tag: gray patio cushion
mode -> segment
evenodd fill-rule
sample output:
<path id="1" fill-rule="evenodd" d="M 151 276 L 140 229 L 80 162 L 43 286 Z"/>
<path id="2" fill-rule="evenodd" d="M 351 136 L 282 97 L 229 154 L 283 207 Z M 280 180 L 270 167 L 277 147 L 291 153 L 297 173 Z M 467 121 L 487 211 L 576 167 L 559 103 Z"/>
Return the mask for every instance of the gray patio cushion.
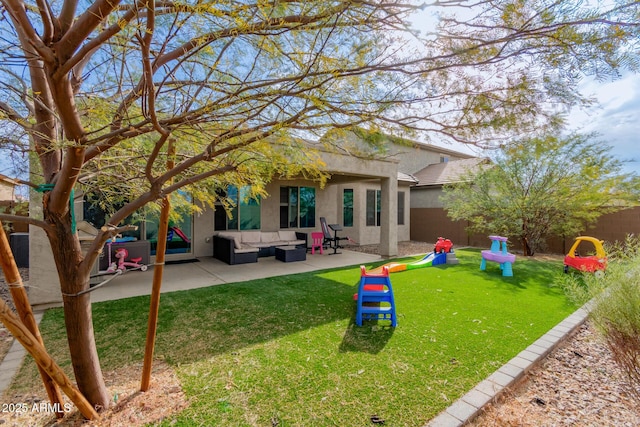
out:
<path id="1" fill-rule="evenodd" d="M 262 232 L 261 235 L 261 242 L 266 243 L 273 245 L 274 242 L 278 242 L 280 240 L 278 232 Z"/>
<path id="2" fill-rule="evenodd" d="M 282 230 L 278 231 L 279 236 L 279 240 L 288 242 L 297 240 L 297 235 L 296 237 L 295 231 L 289 230 Z"/>
<path id="3" fill-rule="evenodd" d="M 235 253 L 247 253 L 258 252 L 259 250 L 258 248 L 243 244 L 241 249 L 236 248 L 235 251 Z"/>
<path id="4" fill-rule="evenodd" d="M 247 245 L 258 248 L 262 248 L 269 247 L 273 246 L 273 243 L 257 242 L 249 242 L 245 244 Z"/>
<path id="5" fill-rule="evenodd" d="M 248 243 L 261 242 L 261 232 L 259 231 L 243 231 L 241 232 L 242 238 L 242 243 Z"/>
<path id="6" fill-rule="evenodd" d="M 298 245 L 302 245 L 306 243 L 304 240 L 290 240 L 285 243 L 285 245 L 294 246 Z"/>
<path id="7" fill-rule="evenodd" d="M 242 245 L 241 240 L 241 236 L 240 232 L 228 231 L 224 231 L 226 232 L 220 232 L 218 235 L 223 238 L 232 239 L 234 242 L 235 249 L 241 249 Z"/>

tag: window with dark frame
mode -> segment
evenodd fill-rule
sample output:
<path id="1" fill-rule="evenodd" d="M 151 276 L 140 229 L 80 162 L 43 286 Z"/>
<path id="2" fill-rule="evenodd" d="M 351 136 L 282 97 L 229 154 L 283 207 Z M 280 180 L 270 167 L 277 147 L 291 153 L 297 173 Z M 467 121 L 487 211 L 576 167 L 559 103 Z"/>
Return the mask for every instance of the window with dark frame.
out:
<path id="1" fill-rule="evenodd" d="M 366 226 L 380 226 L 381 214 L 381 190 L 366 190 Z"/>
<path id="2" fill-rule="evenodd" d="M 398 213 L 397 224 L 400 225 L 404 225 L 405 223 L 405 192 L 398 192 L 397 197 Z"/>
<path id="3" fill-rule="evenodd" d="M 250 187 L 246 186 L 239 189 L 234 186 L 230 186 L 224 194 L 221 193 L 220 197 L 224 197 L 229 199 L 233 206 L 226 210 L 221 202 L 215 203 L 214 220 L 214 230 L 218 231 L 231 230 L 259 230 L 261 227 L 261 212 L 260 199 L 250 197 Z"/>
<path id="4" fill-rule="evenodd" d="M 280 228 L 315 228 L 315 223 L 316 192 L 314 187 L 306 187 L 280 186 Z"/>
<path id="5" fill-rule="evenodd" d="M 344 189 L 343 194 L 343 227 L 353 227 L 353 189 Z"/>

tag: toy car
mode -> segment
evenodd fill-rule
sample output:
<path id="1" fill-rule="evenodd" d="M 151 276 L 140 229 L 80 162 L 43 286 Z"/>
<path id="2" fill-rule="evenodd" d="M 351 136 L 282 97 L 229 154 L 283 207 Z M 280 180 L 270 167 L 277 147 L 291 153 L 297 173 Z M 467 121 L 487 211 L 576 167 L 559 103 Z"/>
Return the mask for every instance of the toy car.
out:
<path id="1" fill-rule="evenodd" d="M 434 246 L 434 252 L 437 253 L 450 253 L 453 246 L 453 244 L 450 239 L 446 239 L 442 237 L 439 237 L 435 245 Z"/>
<path id="2" fill-rule="evenodd" d="M 564 270 L 566 274 L 569 270 L 570 267 L 580 271 L 594 273 L 598 271 L 605 271 L 607 266 L 607 257 L 602 245 L 603 241 L 597 239 L 592 237 L 584 236 L 579 236 L 574 243 L 569 252 L 564 259 Z M 587 256 L 579 256 L 578 247 L 582 242 L 585 242 L 593 244 L 595 251 L 595 255 Z"/>

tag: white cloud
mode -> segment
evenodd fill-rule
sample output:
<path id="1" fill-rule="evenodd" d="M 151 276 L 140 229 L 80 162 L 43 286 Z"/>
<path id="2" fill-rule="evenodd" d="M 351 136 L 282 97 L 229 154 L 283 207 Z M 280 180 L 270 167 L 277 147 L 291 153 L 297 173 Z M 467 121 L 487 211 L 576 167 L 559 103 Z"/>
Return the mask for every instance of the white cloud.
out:
<path id="1" fill-rule="evenodd" d="M 640 75 L 628 75 L 619 80 L 605 83 L 593 81 L 586 82 L 582 90 L 585 95 L 592 95 L 599 101 L 598 105 L 586 111 L 576 111 L 571 114 L 569 120 L 570 128 L 584 132 L 597 132 L 602 140 L 606 141 L 612 148 L 612 154 L 625 162 L 625 172 L 640 172 L 640 145 L 637 138 L 640 134 Z"/>

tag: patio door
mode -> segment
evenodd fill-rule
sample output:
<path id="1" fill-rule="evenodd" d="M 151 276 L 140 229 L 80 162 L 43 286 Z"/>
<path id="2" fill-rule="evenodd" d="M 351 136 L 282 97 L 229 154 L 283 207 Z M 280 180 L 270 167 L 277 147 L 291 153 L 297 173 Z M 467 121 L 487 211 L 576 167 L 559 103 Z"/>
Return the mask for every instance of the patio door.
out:
<path id="1" fill-rule="evenodd" d="M 177 215 L 172 217 L 169 222 L 169 226 L 167 231 L 166 260 L 177 260 L 193 258 L 193 247 L 192 243 L 193 231 L 193 215 L 189 210 L 181 213 L 178 211 Z M 153 258 L 156 254 L 159 221 L 159 212 L 153 211 L 149 211 L 145 216 L 143 235 L 145 240 L 150 241 L 150 253 Z"/>

